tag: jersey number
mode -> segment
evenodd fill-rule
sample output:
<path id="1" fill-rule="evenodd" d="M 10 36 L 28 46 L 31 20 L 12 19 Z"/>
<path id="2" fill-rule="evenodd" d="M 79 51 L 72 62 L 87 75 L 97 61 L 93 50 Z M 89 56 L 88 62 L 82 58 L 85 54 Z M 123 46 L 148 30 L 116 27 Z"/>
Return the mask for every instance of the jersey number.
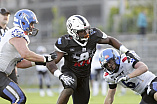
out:
<path id="1" fill-rule="evenodd" d="M 86 53 L 83 53 L 80 55 L 80 59 L 77 61 L 87 60 L 89 57 L 89 53 L 88 52 L 84 52 Z"/>
<path id="2" fill-rule="evenodd" d="M 129 88 L 135 88 L 136 87 L 135 83 L 131 82 L 127 82 L 127 83 L 124 81 L 121 82 Z"/>
<path id="3" fill-rule="evenodd" d="M 87 59 L 89 60 L 85 60 L 80 62 L 76 62 L 74 65 L 74 66 L 78 66 L 79 67 L 84 66 L 90 64 L 91 60 L 91 58 Z"/>

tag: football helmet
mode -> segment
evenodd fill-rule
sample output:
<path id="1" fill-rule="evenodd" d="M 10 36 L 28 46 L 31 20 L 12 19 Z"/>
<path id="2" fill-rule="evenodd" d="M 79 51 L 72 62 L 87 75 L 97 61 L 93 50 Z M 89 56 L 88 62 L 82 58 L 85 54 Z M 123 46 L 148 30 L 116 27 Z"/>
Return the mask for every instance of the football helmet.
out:
<path id="1" fill-rule="evenodd" d="M 22 10 L 17 11 L 14 16 L 14 20 L 13 24 L 14 26 L 18 26 L 19 27 L 25 31 L 27 31 L 29 35 L 33 35 L 34 37 L 38 32 L 38 28 L 37 30 L 34 26 L 30 26 L 31 23 L 35 24 L 39 23 L 38 22 L 37 18 L 34 12 L 30 10 L 26 9 L 22 9 Z"/>
<path id="2" fill-rule="evenodd" d="M 80 15 L 74 15 L 70 17 L 69 17 L 66 23 L 67 29 L 67 33 L 68 31 L 69 35 L 73 36 L 73 39 L 77 40 L 81 40 L 81 41 L 85 40 L 89 40 L 88 39 L 90 32 L 90 25 L 88 21 L 87 22 L 86 18 Z M 87 35 L 86 35 L 82 37 L 81 38 L 78 34 L 79 31 L 86 31 Z"/>
<path id="3" fill-rule="evenodd" d="M 119 54 L 115 49 L 111 48 L 106 48 L 108 49 L 104 49 L 100 54 L 99 57 L 99 61 L 102 67 L 107 73 L 111 74 L 115 73 L 119 70 L 120 62 L 120 55 Z M 115 65 L 116 65 L 115 69 L 114 69 L 111 71 L 108 66 L 107 64 L 112 58 L 113 60 Z"/>

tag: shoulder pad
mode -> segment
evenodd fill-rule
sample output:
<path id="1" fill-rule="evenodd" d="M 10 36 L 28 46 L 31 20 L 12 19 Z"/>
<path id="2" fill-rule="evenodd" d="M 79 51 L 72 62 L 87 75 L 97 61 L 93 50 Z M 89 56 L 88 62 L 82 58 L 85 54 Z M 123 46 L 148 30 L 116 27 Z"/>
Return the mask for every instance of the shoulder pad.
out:
<path id="1" fill-rule="evenodd" d="M 128 62 L 128 60 L 127 62 L 128 58 L 125 54 L 121 54 L 120 58 L 121 56 L 121 62 L 123 63 Z"/>
<path id="2" fill-rule="evenodd" d="M 62 37 L 58 38 L 58 41 L 57 39 L 56 44 L 60 45 L 64 46 L 62 45 L 66 46 L 68 44 L 68 40 L 71 40 L 73 38 L 69 36 L 71 35 L 63 35 Z"/>
<path id="3" fill-rule="evenodd" d="M 65 51 L 66 48 L 69 42 L 72 38 L 70 35 L 63 35 L 62 37 L 58 38 L 58 39 L 55 44 L 55 46 L 58 50 Z"/>
<path id="4" fill-rule="evenodd" d="M 91 28 L 90 31 L 91 36 L 92 35 L 96 33 L 95 29 L 97 28 Z"/>
<path id="5" fill-rule="evenodd" d="M 62 36 L 66 39 L 64 40 L 69 40 L 73 39 L 73 37 L 69 35 L 64 35 Z"/>
<path id="6" fill-rule="evenodd" d="M 97 28 L 92 28 L 91 33 L 92 36 L 93 34 L 100 38 L 105 38 L 103 39 L 107 38 L 107 35 L 99 29 Z"/>
<path id="7" fill-rule="evenodd" d="M 123 64 L 127 59 L 127 57 L 124 57 L 122 60 Z"/>
<path id="8" fill-rule="evenodd" d="M 28 44 L 30 43 L 30 39 L 29 39 L 28 35 L 26 35 L 22 29 L 18 27 L 15 27 L 11 32 L 11 37 L 17 37 L 21 38 L 22 37 L 26 40 Z"/>

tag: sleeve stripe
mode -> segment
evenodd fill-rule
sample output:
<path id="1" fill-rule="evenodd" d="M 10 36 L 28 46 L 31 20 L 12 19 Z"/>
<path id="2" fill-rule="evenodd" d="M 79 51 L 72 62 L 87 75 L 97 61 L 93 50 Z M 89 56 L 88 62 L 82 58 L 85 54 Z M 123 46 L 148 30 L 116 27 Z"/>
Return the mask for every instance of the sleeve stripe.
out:
<path id="1" fill-rule="evenodd" d="M 67 52 L 61 50 L 57 47 L 56 46 L 55 44 L 54 47 L 55 51 L 62 52 L 67 54 Z"/>

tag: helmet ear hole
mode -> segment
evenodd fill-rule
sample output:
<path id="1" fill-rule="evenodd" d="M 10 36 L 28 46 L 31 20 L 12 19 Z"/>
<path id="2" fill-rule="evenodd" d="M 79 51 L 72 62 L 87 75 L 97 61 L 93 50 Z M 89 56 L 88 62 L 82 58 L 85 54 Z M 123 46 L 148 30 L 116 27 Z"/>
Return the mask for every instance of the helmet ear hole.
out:
<path id="1" fill-rule="evenodd" d="M 26 25 L 24 24 L 26 23 L 22 22 L 23 25 Z"/>
<path id="2" fill-rule="evenodd" d="M 20 17 L 22 13 L 20 13 L 19 15 Z"/>

